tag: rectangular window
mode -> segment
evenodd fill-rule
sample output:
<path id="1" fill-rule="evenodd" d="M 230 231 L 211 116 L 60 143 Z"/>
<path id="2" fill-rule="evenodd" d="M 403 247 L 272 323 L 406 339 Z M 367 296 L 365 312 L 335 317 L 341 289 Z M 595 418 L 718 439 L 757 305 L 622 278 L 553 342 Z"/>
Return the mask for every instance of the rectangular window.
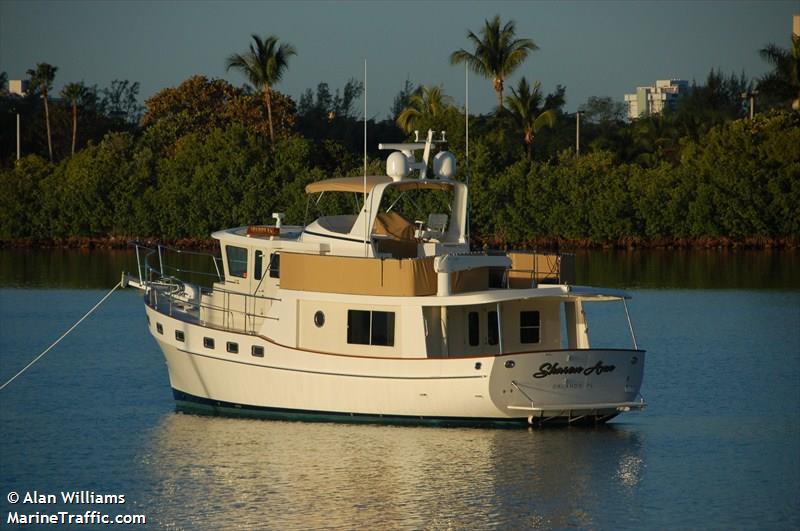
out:
<path id="1" fill-rule="evenodd" d="M 185 340 L 185 336 L 183 331 L 176 330 L 175 332 L 175 336 L 176 340 L 180 342 L 184 342 Z"/>
<path id="2" fill-rule="evenodd" d="M 263 346 L 253 345 L 251 349 L 251 352 L 252 356 L 257 357 L 264 357 L 264 348 Z"/>
<path id="3" fill-rule="evenodd" d="M 263 251 L 259 250 L 255 250 L 254 277 L 255 280 L 262 280 L 263 262 Z"/>
<path id="4" fill-rule="evenodd" d="M 368 311 L 356 310 L 348 310 L 348 319 L 347 342 L 353 344 L 359 344 L 385 346 L 394 346 L 395 312 Z"/>
<path id="5" fill-rule="evenodd" d="M 203 346 L 208 349 L 214 349 L 215 347 L 215 341 L 213 338 L 205 337 L 203 339 Z"/>
<path id="6" fill-rule="evenodd" d="M 353 344 L 370 344 L 370 311 L 348 310 L 348 319 L 347 342 Z"/>
<path id="7" fill-rule="evenodd" d="M 524 344 L 531 343 L 540 343 L 540 316 L 539 311 L 520 311 L 520 343 Z"/>
<path id="8" fill-rule="evenodd" d="M 470 346 L 478 346 L 480 338 L 480 329 L 479 325 L 480 321 L 478 312 L 469 312 L 468 317 L 468 340 Z"/>
<path id="9" fill-rule="evenodd" d="M 496 311 L 489 311 L 488 314 L 488 345 L 497 345 L 499 341 L 498 315 Z"/>
<path id="10" fill-rule="evenodd" d="M 156 326 L 157 331 L 159 334 L 163 334 L 163 327 L 161 323 L 157 323 Z"/>
<path id="11" fill-rule="evenodd" d="M 228 270 L 230 275 L 233 276 L 243 278 L 247 278 L 247 249 L 233 246 L 226 246 L 226 251 L 228 263 Z"/>
<path id="12" fill-rule="evenodd" d="M 272 253 L 270 256 L 269 265 L 269 278 L 280 278 L 280 254 L 276 253 Z"/>
<path id="13" fill-rule="evenodd" d="M 373 311 L 372 316 L 371 345 L 394 346 L 394 312 L 387 312 Z"/>
<path id="14" fill-rule="evenodd" d="M 239 350 L 239 348 L 238 343 L 234 342 L 227 342 L 226 345 L 227 352 L 230 353 L 238 354 Z"/>

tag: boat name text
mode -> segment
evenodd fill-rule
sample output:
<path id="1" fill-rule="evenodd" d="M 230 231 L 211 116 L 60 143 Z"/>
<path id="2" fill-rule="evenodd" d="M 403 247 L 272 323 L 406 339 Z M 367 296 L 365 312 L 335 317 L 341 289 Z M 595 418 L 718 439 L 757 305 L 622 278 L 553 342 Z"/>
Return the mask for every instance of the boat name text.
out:
<path id="1" fill-rule="evenodd" d="M 587 376 L 594 374 L 599 375 L 608 372 L 614 371 L 615 365 L 606 365 L 600 360 L 593 366 L 585 368 L 581 366 L 567 366 L 563 367 L 559 366 L 558 362 L 552 363 L 548 362 L 544 363 L 540 366 L 538 371 L 533 374 L 533 377 L 538 379 L 553 375 L 559 375 L 582 374 Z"/>

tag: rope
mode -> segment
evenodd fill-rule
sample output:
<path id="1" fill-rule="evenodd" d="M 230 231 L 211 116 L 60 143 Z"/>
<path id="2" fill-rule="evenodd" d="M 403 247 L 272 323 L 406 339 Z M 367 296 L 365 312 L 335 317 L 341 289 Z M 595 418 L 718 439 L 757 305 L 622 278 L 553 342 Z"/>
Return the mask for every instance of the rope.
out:
<path id="1" fill-rule="evenodd" d="M 14 380 L 37 362 L 41 358 L 54 347 L 91 314 L 116 290 L 121 286 L 121 282 L 118 282 L 100 301 L 85 314 L 52 344 L 30 362 L 21 370 L 11 378 L 0 386 L 0 392 Z"/>

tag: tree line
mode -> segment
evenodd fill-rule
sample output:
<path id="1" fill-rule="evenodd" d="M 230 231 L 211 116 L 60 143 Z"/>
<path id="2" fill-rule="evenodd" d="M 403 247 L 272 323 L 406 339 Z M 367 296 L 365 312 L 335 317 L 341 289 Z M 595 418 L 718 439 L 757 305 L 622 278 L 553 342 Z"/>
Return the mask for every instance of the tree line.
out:
<path id="1" fill-rule="evenodd" d="M 470 117 L 470 172 L 472 233 L 474 240 L 514 246 L 544 244 L 668 244 L 692 242 L 798 243 L 800 223 L 800 114 L 789 107 L 798 99 L 797 65 L 800 49 L 796 38 L 788 51 L 771 44 L 761 52 L 775 70 L 755 83 L 743 76 L 712 71 L 669 111 L 628 123 L 623 106 L 609 98 L 590 98 L 581 108 L 581 151 L 575 151 L 575 116 L 564 112 L 565 86 L 543 95 L 540 83 L 521 78 L 505 97 L 505 80 L 539 47 L 530 39 L 516 39 L 514 23 L 494 18 L 467 36 L 475 51 L 460 49 L 450 55 L 451 63 L 464 62 L 491 82 L 499 103 L 492 113 Z M 0 95 L 5 123 L 16 112 L 26 113 L 26 122 L 39 124 L 25 141 L 38 152 L 16 162 L 5 125 L 0 182 L 0 236 L 1 240 L 133 237 L 204 239 L 219 227 L 268 222 L 275 211 L 287 212 L 287 222 L 302 223 L 306 212 L 305 184 L 317 179 L 362 173 L 363 128 L 353 107 L 364 87 L 354 79 L 332 92 L 326 82 L 306 91 L 297 103 L 274 88 L 288 71 L 290 58 L 298 53 L 291 44 L 255 35 L 247 52 L 228 56 L 226 66 L 241 72 L 250 84 L 238 88 L 223 80 L 194 76 L 175 87 L 162 90 L 138 107 L 138 84 L 118 81 L 105 91 L 72 82 L 64 87 L 61 101 L 47 104 L 56 68 L 42 63 L 30 71 L 32 94 L 25 98 Z M 388 120 L 369 120 L 370 137 L 390 142 L 406 140 L 413 130 L 445 130 L 465 176 L 464 113 L 440 86 L 414 85 L 409 80 L 397 95 Z M 741 94 L 758 87 L 760 112 L 749 121 Z M 370 173 L 383 173 L 383 157 L 370 145 Z"/>

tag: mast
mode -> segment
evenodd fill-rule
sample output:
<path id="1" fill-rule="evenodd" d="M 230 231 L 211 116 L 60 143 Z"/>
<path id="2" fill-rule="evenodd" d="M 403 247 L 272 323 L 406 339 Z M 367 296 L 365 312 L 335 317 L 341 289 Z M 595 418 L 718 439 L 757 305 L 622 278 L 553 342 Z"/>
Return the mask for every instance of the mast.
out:
<path id="1" fill-rule="evenodd" d="M 364 239 L 364 256 L 368 257 L 368 230 L 369 216 L 367 212 L 367 128 L 367 61 L 365 57 L 364 64 L 364 126 L 363 165 L 364 173 L 363 196 L 363 201 L 365 216 Z"/>

